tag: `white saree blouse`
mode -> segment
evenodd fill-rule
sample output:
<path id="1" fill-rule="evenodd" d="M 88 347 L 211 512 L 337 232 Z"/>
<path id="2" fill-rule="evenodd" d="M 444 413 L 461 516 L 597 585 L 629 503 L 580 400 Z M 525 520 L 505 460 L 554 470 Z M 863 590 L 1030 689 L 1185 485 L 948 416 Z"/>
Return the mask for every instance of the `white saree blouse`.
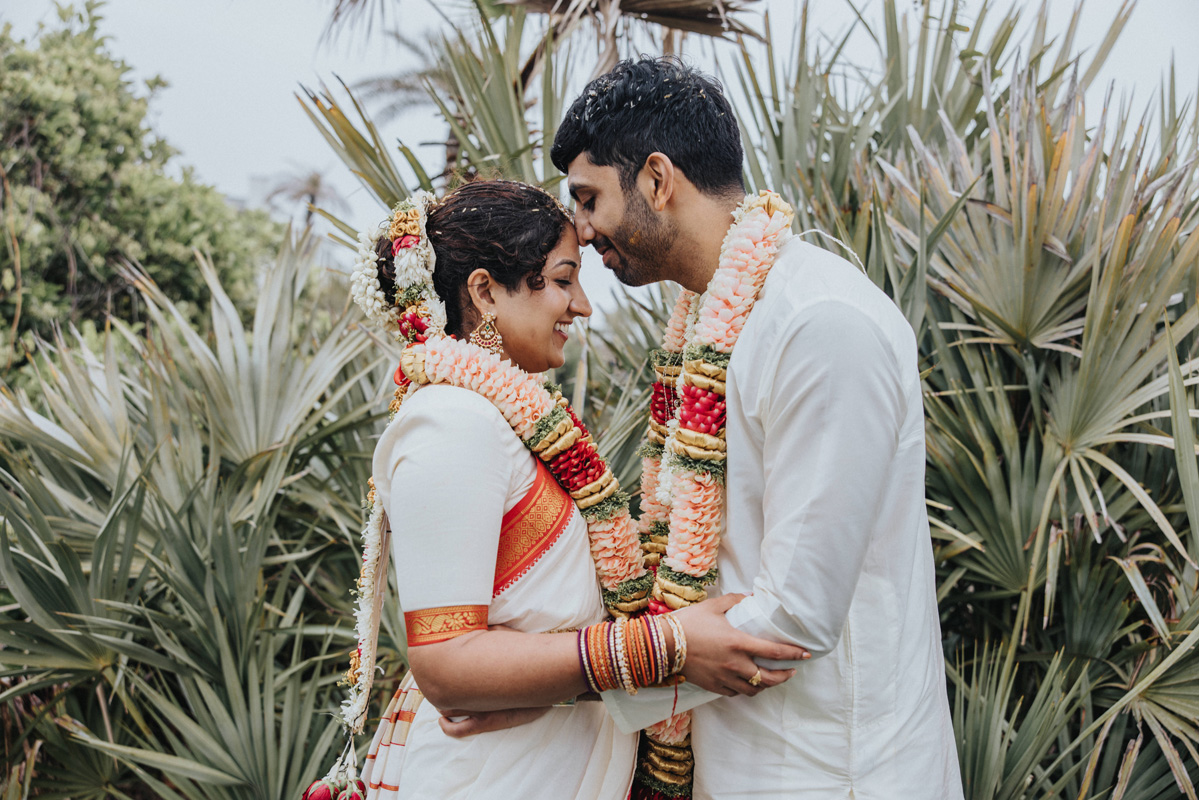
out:
<path id="1" fill-rule="evenodd" d="M 510 541 L 501 553 L 501 524 L 506 514 L 524 500 L 535 483 L 538 465 L 493 404 L 471 390 L 441 385 L 423 387 L 407 400 L 377 443 L 372 472 L 392 528 L 393 558 L 410 646 L 419 646 L 420 636 L 436 642 L 440 631 L 502 624 L 529 633 L 578 628 L 601 621 L 605 615 L 584 521 L 571 500 L 562 512 L 568 519 L 557 538 L 513 555 Z M 372 783 L 383 782 L 387 798 L 490 798 L 624 800 L 631 782 L 637 736 L 619 733 L 599 702 L 556 708 L 527 725 L 456 740 L 444 735 L 437 723 L 439 712 L 427 701 L 416 710 L 399 758 L 390 752 L 385 776 L 372 775 Z"/>
<path id="2" fill-rule="evenodd" d="M 695 799 L 801 798 L 809 800 L 957 800 L 962 790 L 947 697 L 924 488 L 924 423 L 915 338 L 908 323 L 890 299 L 854 266 L 826 251 L 793 239 L 780 252 L 734 351 L 727 379 L 727 486 L 725 530 L 718 557 L 719 580 L 710 594 L 737 592 L 751 594 L 726 614 L 733 626 L 763 638 L 800 645 L 813 653 L 810 661 L 789 663 L 799 671 L 790 681 L 753 697 L 725 698 L 685 684 L 679 691 L 677 710 L 694 709 Z M 635 730 L 669 716 L 675 692 L 655 688 L 630 697 L 622 692 L 605 692 L 605 704 L 623 731 Z"/>

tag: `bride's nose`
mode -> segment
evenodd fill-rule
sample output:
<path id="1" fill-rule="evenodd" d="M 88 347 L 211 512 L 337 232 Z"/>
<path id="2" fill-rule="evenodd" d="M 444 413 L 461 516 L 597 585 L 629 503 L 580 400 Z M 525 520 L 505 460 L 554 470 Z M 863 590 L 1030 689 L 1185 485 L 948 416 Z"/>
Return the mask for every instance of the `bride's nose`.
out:
<path id="1" fill-rule="evenodd" d="M 592 308 L 586 294 L 580 285 L 576 284 L 576 288 L 572 294 L 569 310 L 574 314 L 581 317 L 589 317 L 592 313 Z"/>

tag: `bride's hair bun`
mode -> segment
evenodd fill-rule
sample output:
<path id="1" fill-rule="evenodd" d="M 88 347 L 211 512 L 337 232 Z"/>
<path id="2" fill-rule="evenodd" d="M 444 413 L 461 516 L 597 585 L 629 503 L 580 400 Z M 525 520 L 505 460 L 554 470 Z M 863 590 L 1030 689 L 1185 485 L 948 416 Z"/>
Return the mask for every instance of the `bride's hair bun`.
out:
<path id="1" fill-rule="evenodd" d="M 545 286 L 542 271 L 549 253 L 558 244 L 566 227 L 572 223 L 571 216 L 559 200 L 538 187 L 514 181 L 481 180 L 462 185 L 428 210 L 426 227 L 429 240 L 436 255 L 433 284 L 446 307 L 446 333 L 460 336 L 466 333 L 464 311 L 470 303 L 465 281 L 475 269 L 484 268 L 505 288 L 514 292 L 522 282 L 535 291 Z M 387 230 L 374 242 L 378 282 L 387 302 L 394 305 L 396 281 L 393 242 Z"/>

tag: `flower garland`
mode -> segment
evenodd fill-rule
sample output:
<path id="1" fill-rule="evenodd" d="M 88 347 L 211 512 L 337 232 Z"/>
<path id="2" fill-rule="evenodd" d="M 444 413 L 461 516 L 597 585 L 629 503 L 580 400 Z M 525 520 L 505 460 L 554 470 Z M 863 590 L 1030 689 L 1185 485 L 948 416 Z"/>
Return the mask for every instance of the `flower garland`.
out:
<path id="1" fill-rule="evenodd" d="M 351 295 L 369 320 L 403 342 L 424 341 L 429 335 L 444 335 L 445 309 L 433 286 L 432 273 L 436 256 L 427 236 L 427 214 L 436 201 L 430 193 L 419 192 L 397 204 L 387 222 L 359 234 L 357 254 L 351 273 Z M 375 671 L 376 641 L 380 622 L 383 594 L 387 584 L 386 569 L 388 550 L 384 510 L 371 480 L 367 497 L 368 517 L 363 530 L 363 562 L 356 585 L 355 630 L 357 645 L 350 657 L 350 666 L 343 681 L 349 687 L 341 708 L 342 723 L 351 734 L 361 733 L 364 728 Z M 385 234 L 391 240 L 394 265 L 395 304 L 389 304 L 378 279 L 378 258 L 374 244 Z"/>
<path id="2" fill-rule="evenodd" d="M 619 483 L 600 455 L 589 432 L 556 388 L 543 386 L 539 380 L 494 353 L 470 343 L 446 336 L 408 345 L 403 352 L 396 381 L 415 385 L 446 384 L 473 390 L 492 402 L 524 443 L 546 466 L 575 502 L 587 525 L 591 551 L 607 607 L 616 616 L 627 616 L 647 607 L 653 574 L 645 569 L 637 528 L 628 511 L 628 496 L 620 490 Z"/>
<path id="3" fill-rule="evenodd" d="M 649 613 L 664 613 L 707 599 L 706 586 L 715 580 L 724 496 L 724 468 L 727 455 L 725 398 L 727 371 L 733 350 L 781 246 L 790 238 L 794 210 L 775 193 L 763 191 L 756 197 L 747 197 L 733 214 L 733 222 L 722 243 L 718 266 L 703 296 L 685 289 L 679 296 L 664 335 L 662 348 L 650 354 L 655 377 L 651 395 L 649 428 L 642 449 L 642 512 L 637 529 L 649 563 L 656 568 Z M 690 744 L 690 713 L 676 715 L 645 730 L 644 758 L 638 761 L 634 799 L 689 797 L 693 762 Z"/>

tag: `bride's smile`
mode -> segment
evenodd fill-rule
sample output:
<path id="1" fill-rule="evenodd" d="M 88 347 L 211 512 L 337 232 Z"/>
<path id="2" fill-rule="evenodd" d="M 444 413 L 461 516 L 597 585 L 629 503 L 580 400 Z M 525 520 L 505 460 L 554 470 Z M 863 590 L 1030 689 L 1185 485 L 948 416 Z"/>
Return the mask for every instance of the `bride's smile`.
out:
<path id="1" fill-rule="evenodd" d="M 503 353 L 527 372 L 536 373 L 561 366 L 565 361 L 564 348 L 572 330 L 571 325 L 577 318 L 590 316 L 592 309 L 579 281 L 580 257 L 578 240 L 573 228 L 567 226 L 557 244 L 548 255 L 539 280 L 532 287 L 522 282 L 514 291 L 487 281 L 481 270 L 471 276 L 470 287 L 476 309 L 481 313 L 490 312 L 495 314 L 497 327 L 502 337 Z"/>

